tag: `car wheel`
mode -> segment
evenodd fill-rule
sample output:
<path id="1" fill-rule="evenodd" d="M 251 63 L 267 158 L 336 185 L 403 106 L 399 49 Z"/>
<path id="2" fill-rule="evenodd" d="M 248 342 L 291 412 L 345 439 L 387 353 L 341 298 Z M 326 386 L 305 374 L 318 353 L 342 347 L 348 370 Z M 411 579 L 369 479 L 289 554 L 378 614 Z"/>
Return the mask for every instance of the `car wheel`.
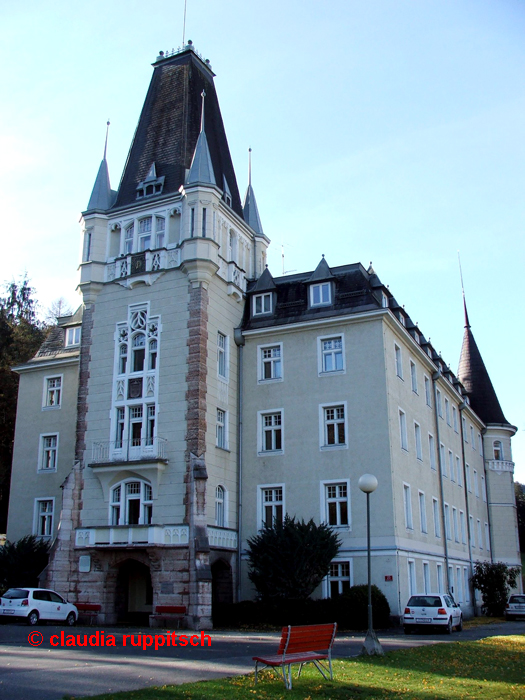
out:
<path id="1" fill-rule="evenodd" d="M 70 612 L 67 617 L 66 620 L 66 625 L 70 626 L 70 627 L 75 625 L 76 621 L 76 618 L 74 612 Z"/>
<path id="2" fill-rule="evenodd" d="M 462 615 L 461 615 L 457 626 L 456 628 L 458 632 L 461 632 L 463 629 L 463 622 Z"/>
<path id="3" fill-rule="evenodd" d="M 36 610 L 32 610 L 27 617 L 27 624 L 31 626 L 34 626 L 38 624 L 39 620 L 39 614 Z"/>
<path id="4" fill-rule="evenodd" d="M 453 627 L 452 618 L 450 617 L 447 624 L 446 630 L 445 630 L 447 634 L 451 635 L 453 630 Z"/>

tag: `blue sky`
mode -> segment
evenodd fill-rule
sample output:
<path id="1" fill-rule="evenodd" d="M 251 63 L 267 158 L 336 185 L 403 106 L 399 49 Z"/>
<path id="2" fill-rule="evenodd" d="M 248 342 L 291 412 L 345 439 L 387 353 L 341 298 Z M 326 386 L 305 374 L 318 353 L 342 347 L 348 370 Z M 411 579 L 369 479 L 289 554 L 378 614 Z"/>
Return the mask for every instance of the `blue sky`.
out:
<path id="1" fill-rule="evenodd" d="M 283 248 L 285 271 L 313 269 L 323 253 L 330 265 L 372 261 L 376 272 L 456 372 L 463 333 L 462 307 L 457 255 L 460 250 L 471 325 L 507 419 L 520 429 L 514 441 L 515 477 L 525 483 L 525 416 L 521 362 L 524 343 L 521 281 L 525 259 L 525 146 L 523 137 L 525 106 L 525 3 L 521 0 L 329 0 L 251 0 L 188 0 L 186 34 L 217 74 L 216 83 L 241 194 L 247 185 L 247 147 L 253 148 L 253 182 L 265 233 L 273 240 L 268 262 L 273 275 L 281 274 Z M 75 305 L 80 240 L 78 218 L 86 206 L 103 151 L 106 119 L 111 118 L 108 158 L 113 188 L 117 187 L 158 51 L 181 46 L 184 1 L 88 0 L 84 2 L 29 0 L 0 6 L 0 88 L 3 100 L 0 115 L 0 200 L 3 221 L 0 281 L 27 272 L 44 307 L 61 295 Z"/>

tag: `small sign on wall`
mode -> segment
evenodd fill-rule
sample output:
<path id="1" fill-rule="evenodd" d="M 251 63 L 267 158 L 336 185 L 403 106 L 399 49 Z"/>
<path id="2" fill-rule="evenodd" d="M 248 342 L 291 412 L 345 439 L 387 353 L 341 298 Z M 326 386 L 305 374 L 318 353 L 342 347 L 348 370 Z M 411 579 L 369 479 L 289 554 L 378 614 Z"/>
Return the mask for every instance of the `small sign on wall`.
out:
<path id="1" fill-rule="evenodd" d="M 393 580 L 393 576 L 391 575 L 385 575 L 385 581 L 388 582 L 392 582 Z"/>
<path id="2" fill-rule="evenodd" d="M 79 572 L 84 573 L 89 573 L 91 568 L 91 556 L 89 555 L 81 555 L 79 558 Z"/>

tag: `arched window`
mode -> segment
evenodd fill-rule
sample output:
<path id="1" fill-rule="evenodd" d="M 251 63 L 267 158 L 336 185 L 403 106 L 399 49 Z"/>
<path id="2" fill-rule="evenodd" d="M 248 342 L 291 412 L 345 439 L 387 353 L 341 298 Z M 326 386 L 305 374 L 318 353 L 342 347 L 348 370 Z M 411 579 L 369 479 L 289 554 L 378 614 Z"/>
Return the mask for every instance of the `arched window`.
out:
<path id="1" fill-rule="evenodd" d="M 151 248 L 151 244 L 152 222 L 152 217 L 147 217 L 139 221 L 139 250 L 144 251 Z"/>
<path id="2" fill-rule="evenodd" d="M 216 526 L 221 527 L 225 527 L 225 489 L 220 485 L 216 486 L 215 509 L 215 522 Z"/>
<path id="3" fill-rule="evenodd" d="M 119 374 L 125 374 L 126 370 L 127 360 L 127 344 L 121 344 L 119 350 Z"/>
<path id="4" fill-rule="evenodd" d="M 148 370 L 152 370 L 156 369 L 157 361 L 157 339 L 152 339 L 149 344 L 149 357 Z"/>
<path id="5" fill-rule="evenodd" d="M 127 254 L 131 253 L 133 249 L 134 227 L 134 222 L 125 229 L 125 234 L 124 253 Z"/>
<path id="6" fill-rule="evenodd" d="M 152 488 L 150 484 L 141 480 L 127 480 L 114 486 L 110 494 L 110 525 L 144 525 L 151 524 L 152 520 Z"/>
<path id="7" fill-rule="evenodd" d="M 494 441 L 493 445 L 494 455 L 494 460 L 503 460 L 503 452 L 502 445 L 501 441 Z"/>
<path id="8" fill-rule="evenodd" d="M 156 248 L 160 248 L 164 247 L 165 239 L 165 218 L 157 216 L 156 219 Z"/>
<path id="9" fill-rule="evenodd" d="M 132 355 L 133 361 L 132 368 L 132 372 L 139 372 L 144 370 L 145 352 L 145 333 L 137 333 L 132 340 Z"/>

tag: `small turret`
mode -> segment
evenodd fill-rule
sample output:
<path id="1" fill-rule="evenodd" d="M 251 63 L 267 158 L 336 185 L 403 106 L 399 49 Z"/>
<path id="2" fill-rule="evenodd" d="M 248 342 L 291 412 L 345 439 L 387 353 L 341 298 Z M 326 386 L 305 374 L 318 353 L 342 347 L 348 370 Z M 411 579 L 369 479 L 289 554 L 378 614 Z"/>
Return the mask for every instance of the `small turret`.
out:
<path id="1" fill-rule="evenodd" d="M 253 189 L 251 181 L 251 153 L 252 149 L 250 147 L 249 152 L 249 183 L 247 188 L 243 205 L 243 211 L 244 219 L 249 226 L 258 234 L 263 234 L 263 230 Z"/>

